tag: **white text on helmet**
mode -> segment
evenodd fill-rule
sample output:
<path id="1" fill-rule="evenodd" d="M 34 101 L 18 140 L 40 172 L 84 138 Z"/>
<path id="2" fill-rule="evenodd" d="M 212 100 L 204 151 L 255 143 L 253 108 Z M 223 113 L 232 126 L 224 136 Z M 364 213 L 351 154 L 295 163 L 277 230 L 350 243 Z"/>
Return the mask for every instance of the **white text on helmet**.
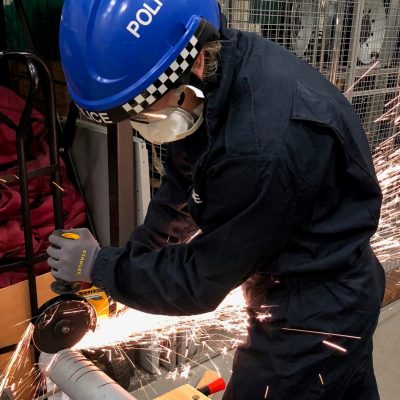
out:
<path id="1" fill-rule="evenodd" d="M 84 115 L 86 117 L 90 120 L 91 120 L 97 123 L 111 124 L 113 123 L 110 119 L 107 113 L 98 113 L 87 111 L 79 107 L 78 106 L 79 109 Z"/>
<path id="2" fill-rule="evenodd" d="M 127 29 L 129 32 L 137 38 L 140 38 L 139 30 L 141 26 L 146 26 L 151 24 L 153 20 L 153 17 L 157 15 L 163 5 L 163 3 L 159 0 L 153 0 L 154 4 L 151 6 L 146 3 L 143 3 L 143 8 L 139 9 L 136 13 L 136 19 L 129 22 Z"/>

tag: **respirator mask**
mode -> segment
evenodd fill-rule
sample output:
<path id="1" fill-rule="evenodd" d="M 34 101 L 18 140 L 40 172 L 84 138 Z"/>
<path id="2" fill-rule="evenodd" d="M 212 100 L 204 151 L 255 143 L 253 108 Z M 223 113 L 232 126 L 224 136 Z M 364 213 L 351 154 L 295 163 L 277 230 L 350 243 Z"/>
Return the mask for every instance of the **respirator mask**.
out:
<path id="1" fill-rule="evenodd" d="M 182 86 L 171 98 L 173 106 L 169 105 L 162 109 L 157 111 L 149 110 L 142 112 L 131 119 L 131 124 L 133 128 L 139 132 L 141 136 L 151 143 L 159 145 L 183 139 L 188 136 L 196 132 L 204 121 L 203 113 L 204 107 L 203 99 L 204 95 L 202 91 L 192 86 Z M 178 106 L 179 100 L 186 89 L 189 89 L 197 98 L 201 99 L 201 103 L 190 112 Z"/>

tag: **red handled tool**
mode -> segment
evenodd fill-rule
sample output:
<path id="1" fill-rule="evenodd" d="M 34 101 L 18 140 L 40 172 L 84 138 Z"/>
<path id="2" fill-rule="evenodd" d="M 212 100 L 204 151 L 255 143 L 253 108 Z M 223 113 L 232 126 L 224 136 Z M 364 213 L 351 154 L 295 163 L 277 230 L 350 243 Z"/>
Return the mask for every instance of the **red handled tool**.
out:
<path id="1" fill-rule="evenodd" d="M 220 377 L 214 381 L 197 389 L 200 392 L 206 396 L 209 396 L 220 391 L 224 390 L 226 386 L 224 379 Z"/>

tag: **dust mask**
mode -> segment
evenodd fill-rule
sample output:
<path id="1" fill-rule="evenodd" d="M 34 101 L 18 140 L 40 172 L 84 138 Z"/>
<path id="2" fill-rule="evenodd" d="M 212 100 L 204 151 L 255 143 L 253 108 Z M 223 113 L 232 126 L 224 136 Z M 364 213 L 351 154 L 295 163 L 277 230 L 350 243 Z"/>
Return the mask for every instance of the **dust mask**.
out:
<path id="1" fill-rule="evenodd" d="M 132 127 L 136 130 L 148 141 L 155 144 L 162 144 L 180 140 L 196 132 L 204 121 L 203 112 L 204 106 L 202 102 L 193 112 L 194 115 L 198 115 L 197 119 L 195 120 L 192 114 L 181 108 L 176 108 L 166 109 L 156 112 L 149 113 L 151 119 L 145 122 L 131 120 Z"/>

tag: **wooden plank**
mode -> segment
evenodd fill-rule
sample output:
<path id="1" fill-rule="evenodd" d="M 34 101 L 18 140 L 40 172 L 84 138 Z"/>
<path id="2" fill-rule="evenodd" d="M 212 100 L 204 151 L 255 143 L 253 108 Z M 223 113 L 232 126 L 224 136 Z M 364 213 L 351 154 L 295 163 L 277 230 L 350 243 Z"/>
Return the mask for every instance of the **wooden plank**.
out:
<path id="1" fill-rule="evenodd" d="M 1 317 L 0 328 L 0 348 L 11 346 L 17 344 L 28 326 L 31 317 L 30 312 L 29 292 L 27 280 L 5 288 L 0 290 L 0 313 Z M 37 386 L 35 380 L 38 376 L 34 371 L 34 351 L 32 344 L 22 357 L 23 361 L 14 371 L 7 386 L 13 388 L 13 392 L 18 395 L 18 399 L 25 400 L 32 400 Z M 57 295 L 50 290 L 50 284 L 54 280 L 49 272 L 36 278 L 38 302 L 39 306 Z M 4 372 L 14 352 L 5 353 L 0 355 L 0 373 Z"/>
<path id="2" fill-rule="evenodd" d="M 29 350 L 24 355 L 24 361 L 11 375 L 6 388 L 12 388 L 13 395 L 21 400 L 31 400 L 35 397 L 35 393 L 37 386 L 37 381 L 34 380 L 39 376 L 37 371 L 33 370 L 34 366 L 34 355 L 33 346 L 31 345 Z M 12 352 L 0 355 L 0 370 L 1 372 L 5 370 L 11 357 L 15 353 Z"/>
<path id="3" fill-rule="evenodd" d="M 18 342 L 29 323 L 31 317 L 30 312 L 29 292 L 27 280 L 5 288 L 0 290 L 0 313 L 1 317 L 0 321 L 0 348 L 2 348 L 16 344 Z M 50 290 L 50 285 L 53 279 L 50 273 L 36 277 L 38 301 L 39 306 L 51 298 L 57 296 Z"/>
<path id="4" fill-rule="evenodd" d="M 209 398 L 204 395 L 191 386 L 187 384 L 186 384 L 171 391 L 153 400 L 209 400 Z"/>
<path id="5" fill-rule="evenodd" d="M 395 301 L 400 299 L 400 269 L 390 271 L 386 272 L 386 288 L 384 298 L 382 305 L 383 306 L 385 306 Z"/>

